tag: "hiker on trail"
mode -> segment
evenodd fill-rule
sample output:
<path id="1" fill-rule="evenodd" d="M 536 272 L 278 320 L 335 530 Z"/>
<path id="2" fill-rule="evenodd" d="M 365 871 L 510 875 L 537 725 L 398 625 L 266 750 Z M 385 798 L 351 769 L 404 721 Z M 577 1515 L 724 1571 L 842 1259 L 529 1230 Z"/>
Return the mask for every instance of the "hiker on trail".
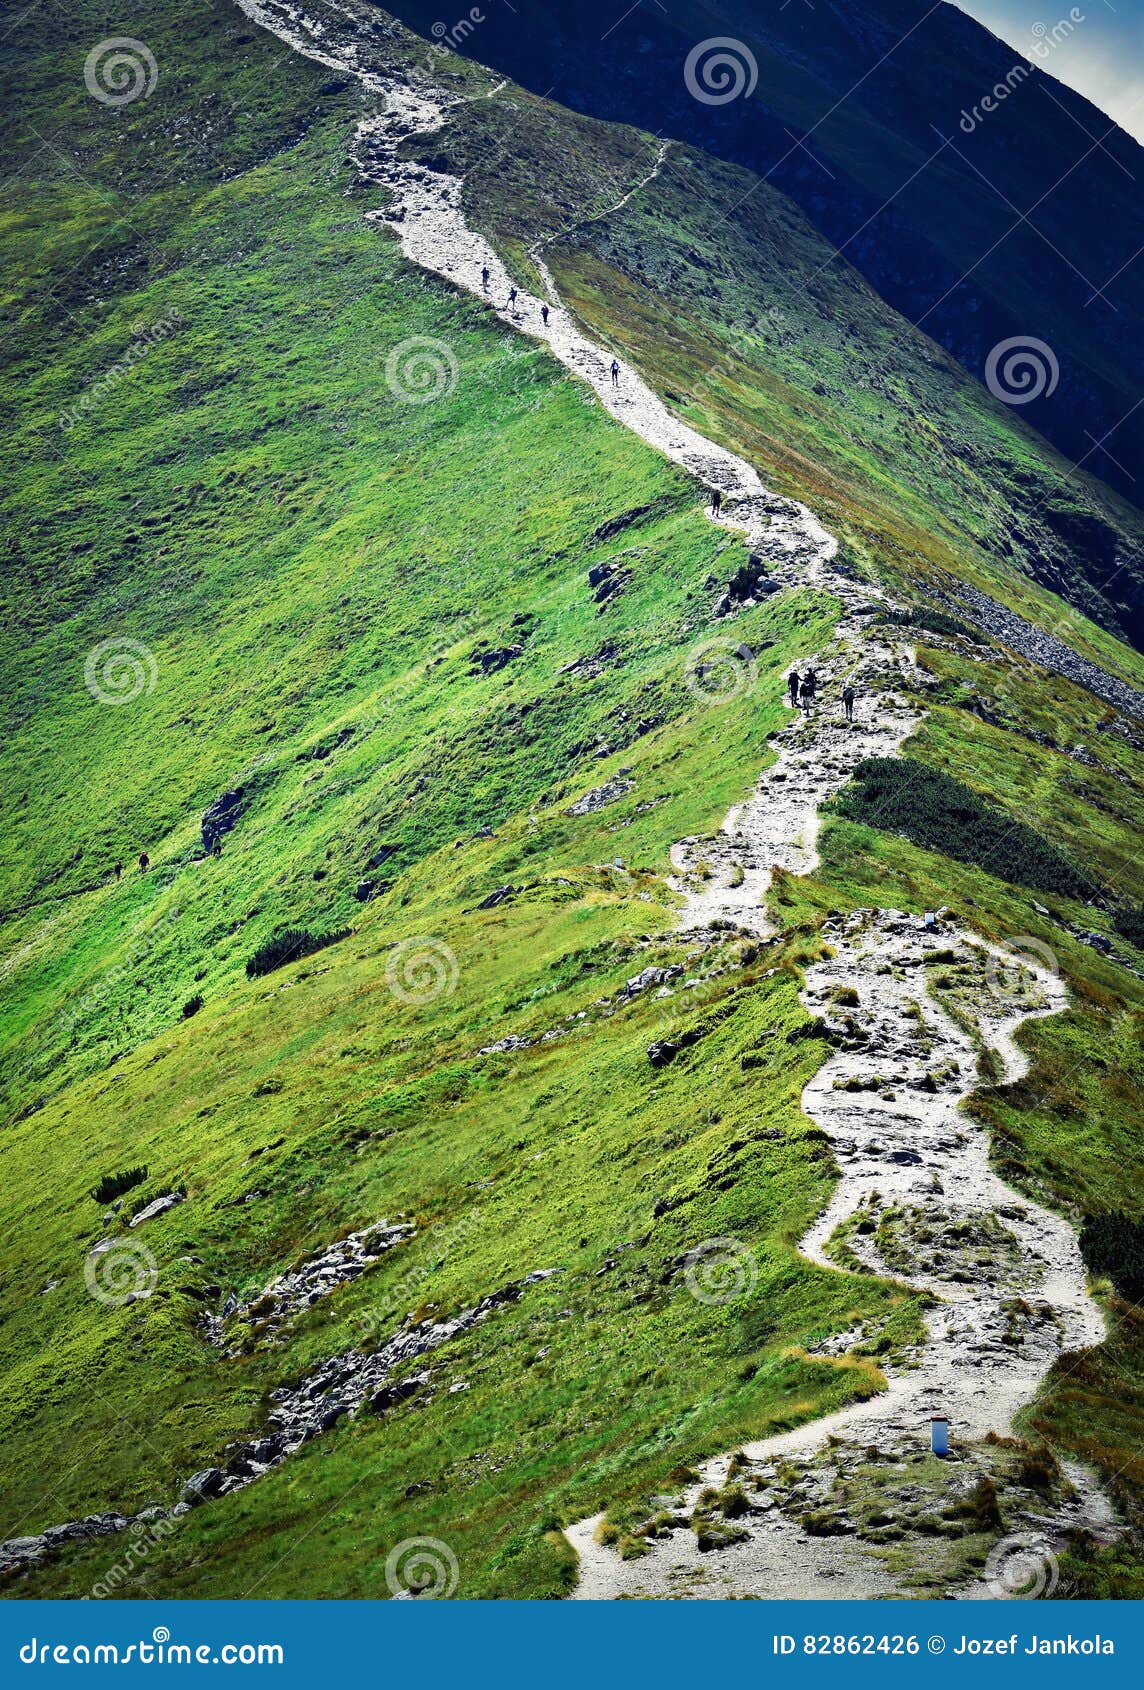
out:
<path id="1" fill-rule="evenodd" d="M 612 385 L 614 387 L 618 387 L 620 368 L 617 360 L 613 358 L 610 369 Z"/>
<path id="2" fill-rule="evenodd" d="M 141 852 L 138 860 L 138 864 L 140 872 L 145 872 L 149 867 L 149 858 L 146 852 Z"/>
<path id="3" fill-rule="evenodd" d="M 788 677 L 788 684 L 792 708 L 797 708 L 799 700 L 799 693 L 801 677 L 796 669 L 792 669 Z"/>
<path id="4" fill-rule="evenodd" d="M 517 297 L 517 289 L 513 285 L 509 291 L 507 304 L 509 309 L 514 308 Z"/>
<path id="5" fill-rule="evenodd" d="M 543 304 L 541 307 L 541 313 L 543 325 L 547 328 L 549 315 L 549 308 L 547 304 Z"/>
<path id="6" fill-rule="evenodd" d="M 815 670 L 809 667 L 803 678 L 803 687 L 808 690 L 812 701 L 816 694 L 817 679 Z"/>
<path id="7" fill-rule="evenodd" d="M 855 697 L 855 687 L 847 682 L 842 691 L 842 698 L 846 722 L 852 722 Z"/>
<path id="8" fill-rule="evenodd" d="M 716 488 L 712 490 L 711 501 L 711 510 L 714 515 L 718 515 L 721 509 L 722 499 L 722 493 L 720 489 Z"/>
<path id="9" fill-rule="evenodd" d="M 117 861 L 114 866 L 113 872 L 117 883 L 120 881 L 123 870 L 123 865 L 121 861 Z"/>
<path id="10" fill-rule="evenodd" d="M 815 693 L 810 674 L 802 679 L 800 690 L 800 700 L 804 713 L 809 714 L 810 708 L 814 701 Z"/>
<path id="11" fill-rule="evenodd" d="M 490 272 L 486 264 L 482 267 L 481 276 L 483 290 L 487 292 L 490 278 Z"/>

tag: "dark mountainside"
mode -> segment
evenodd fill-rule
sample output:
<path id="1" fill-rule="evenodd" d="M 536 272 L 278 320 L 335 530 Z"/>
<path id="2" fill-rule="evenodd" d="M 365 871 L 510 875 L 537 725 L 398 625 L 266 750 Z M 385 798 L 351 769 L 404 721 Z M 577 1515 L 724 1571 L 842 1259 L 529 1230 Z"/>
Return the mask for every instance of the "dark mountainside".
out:
<path id="1" fill-rule="evenodd" d="M 1141 389 L 1141 149 L 1104 114 L 1053 77 L 1053 58 L 1017 79 L 992 113 L 980 113 L 981 98 L 1022 62 L 1019 54 L 953 6 L 912 0 L 828 0 L 814 8 L 772 0 L 671 0 L 623 13 L 614 0 L 521 0 L 510 9 L 496 5 L 457 47 L 540 93 L 591 115 L 640 125 L 759 171 L 797 203 L 885 298 L 981 378 L 990 349 L 1009 336 L 1037 337 L 1051 346 L 1061 369 L 1056 393 L 1025 405 L 1024 416 L 1074 460 L 1138 500 L 1144 446 L 1137 406 Z M 745 44 L 757 65 L 757 86 L 717 105 L 692 96 L 683 69 L 692 47 L 717 36 Z M 398 0 L 397 15 L 427 35 L 441 10 L 435 0 Z M 721 96 L 730 83 L 704 79 L 702 58 L 694 71 L 699 84 Z"/>

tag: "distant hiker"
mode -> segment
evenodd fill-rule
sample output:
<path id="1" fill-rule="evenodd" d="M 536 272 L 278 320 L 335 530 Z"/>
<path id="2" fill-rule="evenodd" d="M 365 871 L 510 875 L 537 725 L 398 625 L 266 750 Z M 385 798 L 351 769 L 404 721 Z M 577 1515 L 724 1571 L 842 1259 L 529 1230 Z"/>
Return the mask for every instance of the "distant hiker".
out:
<path id="1" fill-rule="evenodd" d="M 809 668 L 806 672 L 803 678 L 803 684 L 804 688 L 808 689 L 811 699 L 815 698 L 817 682 L 816 672 L 813 668 Z"/>
<path id="2" fill-rule="evenodd" d="M 718 515 L 721 509 L 722 499 L 722 493 L 720 489 L 716 488 L 712 490 L 711 501 L 711 510 L 714 515 Z"/>
<path id="3" fill-rule="evenodd" d="M 547 304 L 543 304 L 541 307 L 541 313 L 543 325 L 547 328 L 549 316 L 549 308 Z"/>
<path id="4" fill-rule="evenodd" d="M 211 851 L 211 855 L 216 858 L 222 857 L 222 843 L 221 838 L 215 840 Z"/>
<path id="5" fill-rule="evenodd" d="M 808 715 L 815 696 L 814 688 L 809 675 L 803 678 L 800 688 L 800 700 L 803 709 Z"/>
<path id="6" fill-rule="evenodd" d="M 610 369 L 612 385 L 614 387 L 618 387 L 620 368 L 618 361 L 613 358 Z"/>
<path id="7" fill-rule="evenodd" d="M 123 870 L 123 865 L 121 861 L 117 861 L 114 866 L 114 870 L 113 870 L 117 884 L 120 881 Z"/>
<path id="8" fill-rule="evenodd" d="M 146 852 L 141 852 L 138 860 L 138 864 L 140 872 L 146 872 L 149 867 L 149 858 Z"/>
<path id="9" fill-rule="evenodd" d="M 842 699 L 844 707 L 845 719 L 849 722 L 853 722 L 853 713 L 855 698 L 855 689 L 852 684 L 847 683 L 842 690 Z"/>
<path id="10" fill-rule="evenodd" d="M 510 310 L 514 307 L 517 297 L 517 289 L 513 285 L 509 291 L 507 305 Z"/>
<path id="11" fill-rule="evenodd" d="M 788 677 L 788 683 L 791 706 L 797 708 L 799 700 L 799 692 L 801 677 L 796 669 L 792 669 Z"/>
<path id="12" fill-rule="evenodd" d="M 481 270 L 482 289 L 487 292 L 490 278 L 490 272 L 486 264 Z"/>

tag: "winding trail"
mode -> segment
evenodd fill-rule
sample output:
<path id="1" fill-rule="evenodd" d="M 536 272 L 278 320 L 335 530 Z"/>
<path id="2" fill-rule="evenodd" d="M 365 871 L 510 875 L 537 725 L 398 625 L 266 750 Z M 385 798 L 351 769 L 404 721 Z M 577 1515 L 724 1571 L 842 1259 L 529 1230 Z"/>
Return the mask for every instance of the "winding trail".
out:
<path id="1" fill-rule="evenodd" d="M 842 1227 L 853 1259 L 867 1271 L 897 1275 L 935 1299 L 922 1352 L 888 1373 L 886 1392 L 745 1450 L 753 1463 L 820 1450 L 828 1436 L 897 1448 L 916 1446 L 932 1411 L 948 1413 L 960 1441 L 1005 1434 L 1060 1353 L 1099 1342 L 1104 1321 L 1088 1294 L 1076 1237 L 1066 1221 L 1008 1189 L 990 1169 L 988 1136 L 959 1107 L 976 1084 L 979 1056 L 989 1050 L 1010 1081 L 1025 1070 L 1012 1034 L 1028 1018 L 1058 1013 L 1067 1001 L 1062 984 L 1038 966 L 985 945 L 947 918 L 928 931 L 916 917 L 892 910 L 863 910 L 826 924 L 833 954 L 807 971 L 802 1001 L 824 1018 L 837 1050 L 803 1091 L 803 1108 L 830 1139 L 841 1176 L 835 1195 L 799 1246 L 808 1260 L 830 1268 L 829 1243 Z M 519 290 L 510 307 L 511 275 L 488 242 L 464 223 L 461 179 L 398 158 L 401 142 L 439 129 L 457 100 L 361 65 L 361 21 L 342 5 L 324 4 L 319 17 L 279 0 L 236 0 L 246 14 L 300 53 L 352 76 L 384 108 L 359 122 L 355 154 L 363 178 L 386 193 L 386 205 L 365 215 L 395 230 L 407 258 L 483 300 L 502 321 L 546 344 L 568 370 L 589 384 L 609 414 L 724 499 L 718 523 L 743 532 L 773 581 L 828 589 L 843 606 L 835 641 L 815 662 L 823 695 L 834 698 L 844 678 L 856 684 L 866 719 L 850 726 L 823 707 L 777 735 L 779 757 L 713 840 L 680 840 L 673 852 L 674 883 L 684 896 L 683 924 L 700 931 L 719 919 L 765 935 L 765 900 L 774 865 L 803 874 L 814 866 L 820 809 L 868 755 L 894 755 L 920 720 L 897 689 L 915 677 L 913 652 L 888 629 L 868 621 L 879 591 L 858 584 L 836 563 L 837 544 L 805 506 L 769 493 L 751 465 L 682 424 L 632 370 L 612 380 L 610 354 L 586 338 L 562 303 L 538 250 L 533 256 L 548 299 Z M 799 1597 L 896 1594 L 885 1564 L 851 1542 L 809 1539 L 795 1522 L 765 1504 L 753 1512 L 742 1541 L 720 1550 L 712 1593 Z M 631 1563 L 595 1541 L 599 1515 L 568 1529 L 582 1565 L 577 1597 L 695 1594 L 701 1553 L 685 1524 Z M 1058 1509 L 1057 1524 L 1109 1522 L 1104 1497 L 1078 1472 L 1079 1494 Z M 724 1482 L 726 1456 L 711 1461 L 685 1499 L 689 1511 L 703 1484 Z M 929 983 L 934 973 L 954 981 L 955 1011 L 935 999 Z M 840 1358 L 862 1334 L 849 1334 L 826 1349 Z"/>

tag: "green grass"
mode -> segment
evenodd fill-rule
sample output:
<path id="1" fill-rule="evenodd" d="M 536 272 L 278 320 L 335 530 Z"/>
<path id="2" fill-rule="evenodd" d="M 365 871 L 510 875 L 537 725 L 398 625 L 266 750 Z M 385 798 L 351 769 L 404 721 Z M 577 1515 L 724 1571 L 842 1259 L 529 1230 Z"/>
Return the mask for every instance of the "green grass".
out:
<path id="1" fill-rule="evenodd" d="M 112 113 L 83 94 L 85 47 L 114 30 L 96 5 L 69 11 L 62 76 L 32 24 L 14 34 L 23 104 L 6 118 L 26 165 L 0 210 L 0 236 L 28 284 L 4 306 L 12 369 L 6 415 L 15 466 L 1 659 L 15 717 L 0 752 L 5 928 L 2 1401 L 7 1537 L 101 1508 L 172 1500 L 180 1483 L 263 1423 L 268 1392 L 343 1347 L 382 1340 L 407 1313 L 454 1312 L 538 1268 L 561 1270 L 432 1357 L 430 1388 L 386 1415 L 343 1424 L 241 1494 L 194 1512 L 130 1576 L 122 1595 L 384 1595 L 387 1551 L 407 1536 L 442 1536 L 460 1558 L 460 1595 L 557 1596 L 572 1574 L 557 1525 L 607 1505 L 619 1519 L 681 1466 L 836 1407 L 877 1385 L 876 1363 L 840 1365 L 805 1351 L 859 1320 L 876 1323 L 889 1350 L 918 1332 L 917 1301 L 878 1280 L 811 1268 L 794 1245 L 833 1187 L 830 1150 L 799 1112 L 800 1091 L 823 1057 L 796 996 L 824 911 L 863 903 L 950 904 L 985 934 L 1045 936 L 1077 992 L 1074 1012 L 1030 1032 L 1032 1093 L 983 1094 L 1006 1166 L 1057 1201 L 1124 1211 L 1139 1165 L 1140 1074 L 1129 1062 L 1087 1062 L 1115 1034 L 1127 1050 L 1141 985 L 1066 930 L 1108 920 L 1064 895 L 1041 917 L 1020 888 L 878 830 L 832 820 L 816 878 L 776 878 L 777 944 L 688 958 L 665 879 L 673 840 L 711 832 L 769 758 L 790 667 L 828 642 L 838 606 L 809 591 L 783 595 L 735 621 L 760 661 L 760 685 L 720 705 L 698 700 L 685 683 L 688 656 L 710 632 L 708 574 L 729 580 L 744 551 L 705 522 L 695 485 L 620 428 L 545 354 L 400 258 L 392 238 L 363 224 L 344 156 L 355 100 L 227 12 L 157 5 L 147 37 L 164 70 L 154 98 Z M 910 754 L 957 775 L 1140 900 L 1138 769 L 1103 707 L 1065 682 L 932 651 L 933 709 Z M 285 1345 L 226 1358 L 203 1341 L 191 1285 L 252 1295 L 306 1252 L 371 1219 L 412 1219 L 415 1237 L 287 1328 Z M 159 1270 L 152 1298 L 112 1308 L 87 1294 L 84 1255 L 140 1202 L 185 1187 L 186 1200 L 139 1231 Z M 941 527 L 941 558 L 976 579 L 982 558 L 926 485 L 893 486 L 887 471 L 860 560 L 879 572 L 904 566 L 883 537 Z M 401 405 L 384 380 L 392 348 L 418 334 L 449 344 L 457 383 L 430 406 Z M 118 635 L 142 641 L 156 663 L 154 687 L 120 706 L 98 703 L 83 681 L 92 648 Z M 737 1239 L 756 1274 L 748 1294 L 714 1307 L 689 1295 L 679 1258 L 708 1238 Z M 844 463 L 826 400 L 784 482 L 812 498 L 811 446 L 855 511 L 875 483 Z M 115 1539 L 69 1552 L 12 1587 L 17 1594 L 81 1596 L 123 1556 Z M 69 430 L 57 420 L 149 325 L 179 310 L 178 323 Z M 601 1004 L 651 961 L 727 970 L 694 990 Z M 245 963 L 281 927 L 349 936 L 255 980 Z M 421 1005 L 392 988 L 409 940 L 430 941 L 449 989 Z M 216 858 L 202 853 L 201 818 L 211 800 L 241 784 L 246 808 Z M 756 444 L 747 378 L 698 419 Z M 624 552 L 632 584 L 600 613 L 586 585 L 592 563 Z M 147 1169 L 110 1222 L 88 1195 L 104 1176 Z M 577 818 L 568 807 L 624 770 L 633 787 L 616 803 Z M 625 180 L 647 140 L 592 126 L 614 140 L 611 177 Z M 1004 692 L 998 726 L 969 712 L 965 680 Z M 1072 1448 L 1082 1416 L 1052 1393 L 1040 1407 Z M 703 1029 L 666 1070 L 647 1061 L 654 1040 Z M 1082 637 L 1132 679 L 1135 658 L 1089 624 Z M 480 1047 L 559 1028 L 565 1037 L 486 1057 Z M 617 650 L 593 679 L 566 670 L 608 642 Z M 513 643 L 522 655 L 485 676 L 479 652 Z M 1109 1445 L 1138 1427 L 1136 1397 L 1124 1398 Z M 52 113 L 67 156 L 37 145 Z M 1080 739 L 1100 748 L 1099 769 L 1068 755 Z"/>

